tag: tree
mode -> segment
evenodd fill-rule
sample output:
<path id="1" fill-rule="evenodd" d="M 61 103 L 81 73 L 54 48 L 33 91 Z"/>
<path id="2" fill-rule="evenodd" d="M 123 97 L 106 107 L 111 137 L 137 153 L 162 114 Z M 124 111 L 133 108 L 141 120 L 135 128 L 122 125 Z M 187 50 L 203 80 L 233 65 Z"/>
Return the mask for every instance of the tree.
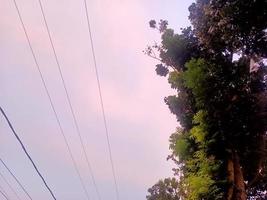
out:
<path id="1" fill-rule="evenodd" d="M 245 54 L 250 55 L 266 56 L 266 52 L 267 48 L 266 43 L 266 31 L 267 23 L 266 19 L 267 15 L 267 0 L 249 0 L 245 1 L 241 0 L 198 0 L 189 7 L 190 14 L 189 18 L 194 26 L 194 30 L 201 44 L 202 44 L 210 51 L 217 53 L 227 52 L 230 53 L 240 51 Z"/>
<path id="2" fill-rule="evenodd" d="M 147 191 L 150 193 L 147 197 L 148 200 L 180 200 L 180 197 L 178 187 L 179 184 L 175 178 L 168 178 L 159 181 Z"/>
<path id="3" fill-rule="evenodd" d="M 175 34 L 173 30 L 167 27 L 168 23 L 162 19 L 158 24 L 153 19 L 150 23 L 150 27 L 160 31 L 162 43 L 147 47 L 145 54 L 160 61 L 156 68 L 157 75 L 167 76 L 171 87 L 177 90 L 177 94 L 165 98 L 166 103 L 179 122 L 180 126 L 170 138 L 170 148 L 173 152 L 168 158 L 173 160 L 178 165 L 174 172 L 179 178 L 179 186 L 180 198 L 186 200 L 213 199 L 241 200 L 250 199 L 265 199 L 265 192 L 267 184 L 266 124 L 267 109 L 266 88 L 265 84 L 266 70 L 263 60 L 267 52 L 266 28 L 267 2 L 263 0 L 250 0 L 246 1 L 236 0 L 223 1 L 219 0 L 198 0 L 189 7 L 191 21 L 193 26 L 182 30 L 180 34 Z M 238 59 L 233 58 L 238 54 Z"/>

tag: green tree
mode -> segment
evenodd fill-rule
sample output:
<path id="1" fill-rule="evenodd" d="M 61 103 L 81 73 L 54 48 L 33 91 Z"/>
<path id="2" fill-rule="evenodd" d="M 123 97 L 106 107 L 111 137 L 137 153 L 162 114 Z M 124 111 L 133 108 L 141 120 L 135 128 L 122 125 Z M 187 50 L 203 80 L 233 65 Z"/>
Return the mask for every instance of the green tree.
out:
<path id="1" fill-rule="evenodd" d="M 158 181 L 153 187 L 148 190 L 149 194 L 147 197 L 148 200 L 180 200 L 179 188 L 179 184 L 177 180 L 174 178 L 166 178 L 166 179 Z"/>
<path id="2" fill-rule="evenodd" d="M 179 178 L 179 185 L 180 198 L 187 200 L 212 199 L 242 200 L 249 199 L 266 199 L 264 192 L 267 186 L 266 139 L 266 114 L 267 103 L 265 87 L 266 68 L 263 61 L 267 51 L 266 28 L 267 2 L 263 0 L 251 1 L 231 0 L 227 1 L 215 0 L 198 0 L 189 7 L 191 21 L 193 26 L 182 30 L 180 34 L 175 34 L 173 30 L 168 28 L 168 23 L 162 19 L 158 24 L 153 19 L 150 23 L 151 28 L 159 30 L 161 37 L 161 43 L 148 47 L 145 52 L 149 56 L 160 61 L 156 68 L 157 75 L 167 76 L 171 87 L 177 90 L 177 94 L 165 98 L 166 103 L 179 122 L 180 126 L 170 137 L 170 148 L 173 152 L 168 158 L 173 160 L 178 165 L 174 172 Z M 239 55 L 239 59 L 233 59 L 235 55 Z"/>

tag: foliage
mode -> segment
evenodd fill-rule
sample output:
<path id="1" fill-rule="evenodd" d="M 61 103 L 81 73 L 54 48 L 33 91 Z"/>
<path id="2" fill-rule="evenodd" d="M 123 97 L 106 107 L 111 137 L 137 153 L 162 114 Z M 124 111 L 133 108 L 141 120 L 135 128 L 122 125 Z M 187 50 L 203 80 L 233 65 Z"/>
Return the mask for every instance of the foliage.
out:
<path id="1" fill-rule="evenodd" d="M 166 179 L 158 181 L 158 182 L 147 191 L 150 193 L 147 197 L 147 200 L 180 200 L 179 189 L 179 184 L 175 178 L 166 178 Z"/>
<path id="2" fill-rule="evenodd" d="M 215 199 L 244 200 L 248 194 L 248 199 L 263 198 L 267 183 L 266 134 L 266 130 L 267 104 L 263 94 L 265 94 L 267 69 L 262 61 L 267 52 L 267 41 L 266 37 L 267 23 L 267 2 L 263 0 L 250 0 L 246 1 L 236 0 L 198 0 L 189 7 L 190 14 L 189 18 L 193 26 L 181 30 L 179 34 L 167 27 L 168 23 L 164 19 L 158 23 L 154 20 L 150 20 L 150 27 L 158 30 L 161 35 L 161 43 L 148 47 L 145 52 L 149 56 L 156 59 L 160 62 L 156 67 L 157 74 L 167 77 L 171 87 L 177 91 L 176 95 L 169 96 L 164 99 L 171 112 L 175 114 L 180 126 L 170 137 L 170 148 L 172 153 L 168 158 L 173 160 L 177 166 L 174 170 L 174 174 L 178 177 L 179 183 L 175 189 L 179 191 L 179 199 L 188 200 L 204 200 Z M 158 190 L 153 186 L 151 191 L 158 191 L 153 199 L 162 200 L 173 199 L 166 196 L 164 190 Z M 251 72 L 251 63 L 256 63 L 259 68 Z M 236 53 L 240 55 L 238 59 L 232 59 Z"/>
<path id="3" fill-rule="evenodd" d="M 247 1 L 239 0 L 198 0 L 189 7 L 190 14 L 189 18 L 193 25 L 196 33 L 200 41 L 209 51 L 213 51 L 217 53 L 228 52 L 234 52 L 241 51 L 246 54 L 251 54 L 266 55 L 266 31 L 267 23 L 266 19 L 267 15 L 267 1 L 263 0 L 245 0 Z"/>

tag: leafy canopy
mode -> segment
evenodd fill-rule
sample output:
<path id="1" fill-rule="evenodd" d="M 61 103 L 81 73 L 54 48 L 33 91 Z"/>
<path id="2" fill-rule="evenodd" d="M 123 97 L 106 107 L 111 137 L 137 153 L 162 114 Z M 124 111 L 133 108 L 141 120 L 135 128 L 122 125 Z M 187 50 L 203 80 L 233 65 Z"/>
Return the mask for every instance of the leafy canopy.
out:
<path id="1" fill-rule="evenodd" d="M 189 7 L 190 14 L 189 18 L 194 26 L 182 29 L 180 33 L 176 33 L 168 27 L 167 21 L 162 20 L 158 23 L 154 20 L 149 21 L 150 27 L 158 30 L 161 35 L 161 42 L 147 48 L 145 52 L 148 56 L 157 59 L 160 63 L 156 65 L 156 73 L 161 76 L 166 76 L 171 87 L 177 91 L 176 95 L 169 96 L 164 99 L 170 110 L 176 117 L 179 124 L 177 131 L 170 136 L 170 148 L 172 152 L 168 158 L 173 160 L 177 164 L 173 174 L 177 176 L 177 184 L 174 189 L 176 195 L 167 195 L 170 185 L 161 181 L 148 190 L 151 195 L 146 198 L 150 200 L 171 200 L 178 199 L 191 200 L 228 199 L 233 200 L 263 198 L 265 188 L 267 184 L 267 172 L 265 144 L 266 132 L 265 112 L 262 98 L 265 93 L 265 87 L 266 68 L 262 60 L 267 54 L 267 37 L 266 33 L 267 27 L 267 0 L 250 0 L 246 1 L 238 0 L 198 0 Z M 251 63 L 256 63 L 258 69 L 251 72 Z M 240 55 L 238 59 L 233 59 L 236 54 Z"/>

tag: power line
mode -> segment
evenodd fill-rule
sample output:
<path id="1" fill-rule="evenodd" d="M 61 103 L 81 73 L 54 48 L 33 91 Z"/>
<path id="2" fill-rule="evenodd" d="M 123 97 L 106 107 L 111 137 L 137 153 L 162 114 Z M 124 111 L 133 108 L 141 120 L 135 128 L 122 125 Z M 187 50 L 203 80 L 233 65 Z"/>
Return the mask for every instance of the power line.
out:
<path id="1" fill-rule="evenodd" d="M 54 200 L 56 200 L 56 198 L 50 187 L 48 185 L 42 174 L 40 172 L 35 163 L 31 157 L 26 149 L 26 148 L 18 135 L 14 129 L 12 125 L 4 111 L 0 105 L 0 110 L 2 114 L 6 120 L 9 126 L 17 140 L 20 144 L 24 152 L 30 161 L 38 175 L 40 177 L 44 184 L 46 188 L 47 188 Z"/>
<path id="2" fill-rule="evenodd" d="M 0 175 L 1 177 L 8 186 L 10 189 L 14 194 L 17 198 L 17 199 L 21 200 L 21 198 L 19 197 L 17 193 L 6 179 L 1 172 Z"/>
<path id="3" fill-rule="evenodd" d="M 78 134 L 80 143 L 82 148 L 83 153 L 85 157 L 88 169 L 92 179 L 93 184 L 99 200 L 101 199 L 98 189 L 95 179 L 94 174 L 92 169 L 91 164 L 88 157 L 83 139 L 81 135 L 80 129 L 77 121 L 77 117 L 76 116 L 70 99 L 70 95 L 67 88 L 66 83 L 64 78 L 59 60 L 57 54 L 53 41 L 46 17 L 42 3 L 42 1 L 40 0 L 38 0 L 46 29 L 48 34 L 51 47 L 52 47 L 53 53 L 57 66 L 64 89 L 67 99 L 68 104 L 70 108 L 71 113 L 75 126 L 76 130 Z"/>
<path id="4" fill-rule="evenodd" d="M 7 194 L 4 189 L 0 186 L 0 192 L 5 199 L 8 200 L 9 200 L 9 198 Z"/>
<path id="5" fill-rule="evenodd" d="M 0 190 L 1 195 L 7 200 L 9 200 L 9 199 L 6 194 L 2 191 Z"/>
<path id="6" fill-rule="evenodd" d="M 91 31 L 91 27 L 89 15 L 88 10 L 87 2 L 88 1 L 84 0 L 84 4 L 86 15 L 87 24 L 90 41 L 91 48 L 93 56 L 94 65 L 96 78 L 97 79 L 97 83 L 99 95 L 101 107 L 103 119 L 105 130 L 106 137 L 108 146 L 109 156 L 112 169 L 113 178 L 115 187 L 116 195 L 117 200 L 119 200 L 119 193 L 117 181 L 115 171 L 112 155 L 110 142 L 109 138 L 109 134 L 106 117 L 105 112 L 103 99 L 101 89 L 101 84 L 99 76 L 97 64 L 96 59 L 94 46 L 93 39 Z"/>
<path id="7" fill-rule="evenodd" d="M 16 0 L 14 0 L 14 2 L 19 18 L 23 28 L 23 30 L 27 39 L 28 44 L 32 55 L 34 59 L 35 64 L 37 68 L 43 85 L 47 96 L 49 100 L 50 104 L 56 119 L 58 125 L 62 136 L 63 136 L 65 144 L 66 144 L 68 152 L 70 156 L 76 172 L 78 176 L 80 182 L 88 200 L 90 199 L 84 183 L 82 179 L 81 175 L 78 169 L 78 166 L 75 160 L 66 137 L 61 124 L 57 113 L 47 86 L 45 81 L 43 75 L 36 57 L 32 46 L 28 35 L 27 31 L 20 13 L 20 11 L 17 5 Z"/>
<path id="8" fill-rule="evenodd" d="M 31 196 L 29 194 L 25 188 L 17 178 L 12 172 L 2 159 L 0 157 L 0 160 L 1 162 L 8 171 L 16 181 L 18 184 L 22 189 L 28 197 L 28 198 L 32 200 Z"/>

